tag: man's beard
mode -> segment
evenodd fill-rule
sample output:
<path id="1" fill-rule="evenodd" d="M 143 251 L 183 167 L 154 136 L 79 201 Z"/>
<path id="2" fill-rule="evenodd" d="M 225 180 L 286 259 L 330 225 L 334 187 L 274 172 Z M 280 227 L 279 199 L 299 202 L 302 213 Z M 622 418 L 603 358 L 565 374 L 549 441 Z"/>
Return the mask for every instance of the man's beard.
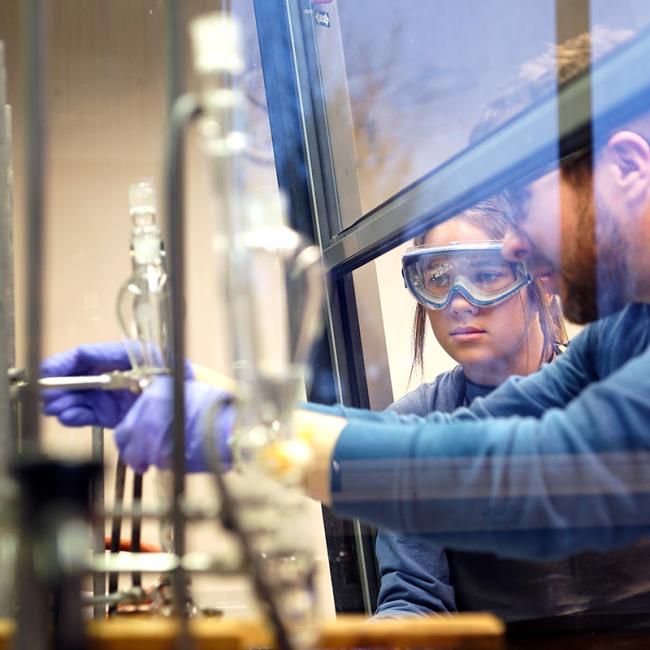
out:
<path id="1" fill-rule="evenodd" d="M 565 316 L 574 323 L 585 324 L 621 310 L 634 294 L 633 277 L 629 271 L 627 247 L 616 218 L 602 201 L 593 198 L 592 189 L 589 185 L 578 190 L 577 222 L 575 230 L 567 241 L 562 241 L 561 297 Z"/>

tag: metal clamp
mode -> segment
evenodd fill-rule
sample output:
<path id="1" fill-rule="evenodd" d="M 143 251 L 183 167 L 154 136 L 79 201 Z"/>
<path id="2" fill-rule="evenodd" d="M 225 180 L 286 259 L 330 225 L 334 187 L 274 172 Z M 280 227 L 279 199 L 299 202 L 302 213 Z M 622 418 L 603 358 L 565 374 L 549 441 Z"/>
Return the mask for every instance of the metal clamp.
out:
<path id="1" fill-rule="evenodd" d="M 44 377 L 38 379 L 38 385 L 43 390 L 129 390 L 137 394 L 141 393 L 150 383 L 152 378 L 150 374 L 145 375 L 140 371 L 115 371 L 93 375 L 76 376 Z M 19 396 L 21 391 L 27 386 L 24 370 L 12 368 L 9 371 L 10 389 L 12 398 Z"/>

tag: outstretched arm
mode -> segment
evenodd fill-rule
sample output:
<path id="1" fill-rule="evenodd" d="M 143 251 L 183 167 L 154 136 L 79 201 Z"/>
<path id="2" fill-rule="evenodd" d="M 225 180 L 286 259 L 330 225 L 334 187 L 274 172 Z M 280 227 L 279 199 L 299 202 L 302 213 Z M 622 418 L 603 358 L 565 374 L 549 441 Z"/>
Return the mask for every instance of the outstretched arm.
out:
<path id="1" fill-rule="evenodd" d="M 508 390 L 500 389 L 476 406 L 450 418 L 437 414 L 427 419 L 382 413 L 348 419 L 311 412 L 310 416 L 322 418 L 314 463 L 321 463 L 320 476 L 324 476 L 322 452 L 329 453 L 329 484 L 308 486 L 312 493 L 331 503 L 340 515 L 362 518 L 378 526 L 421 536 L 440 545 L 528 558 L 551 558 L 585 550 L 603 550 L 628 543 L 650 533 L 650 405 L 646 397 L 650 392 L 650 352 L 644 352 L 601 381 L 582 387 L 585 370 L 574 364 L 564 369 L 568 394 L 578 385 L 583 389 L 562 408 L 543 409 L 543 414 L 479 419 L 476 411 L 491 412 L 515 401 L 512 382 Z M 514 389 L 525 391 L 529 378 L 514 383 Z M 527 408 L 535 411 L 534 402 L 526 400 Z"/>

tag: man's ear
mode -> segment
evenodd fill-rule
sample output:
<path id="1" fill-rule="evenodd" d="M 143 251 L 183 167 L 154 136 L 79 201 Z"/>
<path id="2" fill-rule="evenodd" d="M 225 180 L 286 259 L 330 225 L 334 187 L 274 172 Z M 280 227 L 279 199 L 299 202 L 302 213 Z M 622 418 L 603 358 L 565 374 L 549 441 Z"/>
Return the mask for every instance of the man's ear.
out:
<path id="1" fill-rule="evenodd" d="M 606 163 L 613 167 L 616 182 L 630 205 L 638 204 L 650 198 L 650 145 L 644 138 L 634 131 L 624 130 L 615 133 L 608 141 L 603 152 Z"/>

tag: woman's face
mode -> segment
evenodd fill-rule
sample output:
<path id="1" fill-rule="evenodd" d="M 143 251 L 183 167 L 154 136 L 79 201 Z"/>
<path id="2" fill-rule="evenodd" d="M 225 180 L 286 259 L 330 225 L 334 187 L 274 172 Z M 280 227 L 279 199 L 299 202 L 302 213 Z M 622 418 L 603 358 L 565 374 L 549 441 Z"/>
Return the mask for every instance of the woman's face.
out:
<path id="1" fill-rule="evenodd" d="M 467 375 L 480 383 L 500 383 L 503 374 L 522 373 L 519 367 L 529 367 L 527 344 L 531 327 L 539 327 L 539 321 L 524 288 L 504 302 L 492 307 L 476 307 L 455 291 L 448 305 L 441 310 L 427 309 L 429 320 L 435 337 L 446 352 L 463 366 Z M 430 246 L 443 246 L 453 242 L 473 242 L 493 239 L 490 235 L 477 226 L 459 219 L 452 219 L 429 231 L 424 243 Z M 473 373 L 469 372 L 474 368 L 488 372 Z M 540 362 L 538 357 L 533 362 Z"/>

